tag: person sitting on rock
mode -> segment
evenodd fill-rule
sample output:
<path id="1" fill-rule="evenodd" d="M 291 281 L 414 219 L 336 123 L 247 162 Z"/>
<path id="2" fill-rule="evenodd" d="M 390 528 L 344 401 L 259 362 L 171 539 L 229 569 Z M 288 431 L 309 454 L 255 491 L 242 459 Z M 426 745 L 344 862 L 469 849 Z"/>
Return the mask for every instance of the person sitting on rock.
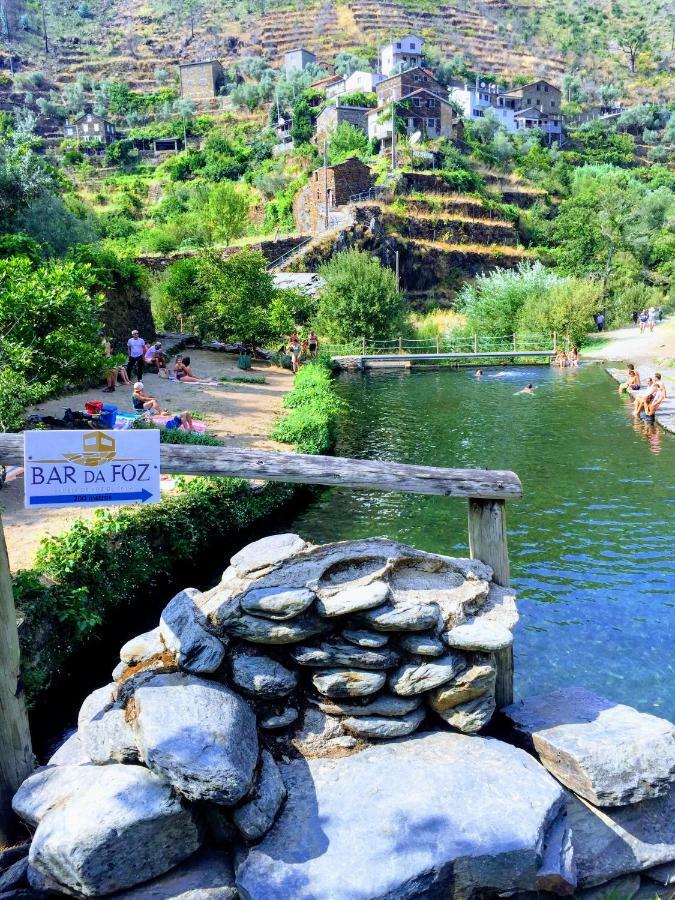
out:
<path id="1" fill-rule="evenodd" d="M 666 391 L 665 386 L 662 382 L 661 373 L 655 373 L 653 381 L 649 378 L 648 388 L 647 392 L 642 396 L 636 399 L 634 411 L 635 418 L 638 418 L 642 412 L 651 417 L 658 408 L 666 395 Z"/>
<path id="2" fill-rule="evenodd" d="M 639 372 L 635 369 L 633 364 L 628 364 L 627 371 L 627 380 L 619 385 L 619 393 L 633 391 L 639 391 L 641 387 L 641 382 Z"/>

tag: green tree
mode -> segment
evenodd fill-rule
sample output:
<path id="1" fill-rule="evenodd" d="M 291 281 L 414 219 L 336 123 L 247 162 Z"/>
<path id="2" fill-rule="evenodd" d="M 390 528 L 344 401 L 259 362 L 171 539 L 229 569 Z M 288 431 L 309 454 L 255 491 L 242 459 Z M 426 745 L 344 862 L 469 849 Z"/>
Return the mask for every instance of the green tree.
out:
<path id="1" fill-rule="evenodd" d="M 245 232 L 248 221 L 250 206 L 250 197 L 244 188 L 226 180 L 212 186 L 209 192 L 207 201 L 203 211 L 203 222 L 212 243 L 221 239 L 227 246 L 234 239 L 242 236 Z"/>
<path id="2" fill-rule="evenodd" d="M 568 336 L 574 344 L 581 344 L 592 325 L 594 316 L 602 307 L 602 289 L 598 283 L 581 279 L 567 278 L 547 291 L 529 295 L 521 308 L 517 321 L 518 330 L 545 333 L 557 332 L 560 336 Z"/>
<path id="3" fill-rule="evenodd" d="M 351 250 L 337 254 L 320 268 L 320 273 L 327 282 L 319 298 L 318 327 L 329 340 L 347 342 L 365 337 L 369 339 L 385 338 L 397 333 L 401 326 L 404 312 L 404 303 L 393 272 L 382 266 L 378 259 L 363 251 Z"/>
<path id="4" fill-rule="evenodd" d="M 618 44 L 627 56 L 629 63 L 630 72 L 635 75 L 638 54 L 648 46 L 650 38 L 647 28 L 642 24 L 632 24 L 622 29 L 618 38 Z"/>
<path id="5" fill-rule="evenodd" d="M 328 145 L 328 153 L 329 163 L 333 165 L 342 162 L 348 158 L 354 156 L 362 157 L 368 155 L 370 150 L 370 143 L 365 133 L 360 129 L 347 122 L 342 122 L 330 134 Z"/>
<path id="6" fill-rule="evenodd" d="M 315 112 L 309 103 L 307 99 L 303 97 L 294 105 L 292 112 L 292 120 L 291 137 L 296 147 L 304 143 L 309 143 L 313 134 L 315 117 Z"/>

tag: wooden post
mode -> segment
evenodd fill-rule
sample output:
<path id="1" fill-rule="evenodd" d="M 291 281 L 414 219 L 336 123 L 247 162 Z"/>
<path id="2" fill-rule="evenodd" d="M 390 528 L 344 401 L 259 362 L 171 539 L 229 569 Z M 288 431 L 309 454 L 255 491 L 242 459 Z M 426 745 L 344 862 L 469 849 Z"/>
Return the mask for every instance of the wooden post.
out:
<path id="1" fill-rule="evenodd" d="M 398 341 L 398 350 L 399 354 L 403 354 L 402 337 L 403 336 L 399 336 Z"/>
<path id="2" fill-rule="evenodd" d="M 436 348 L 437 354 L 440 354 L 440 335 L 437 335 L 436 342 Z"/>
<path id="3" fill-rule="evenodd" d="M 20 785 L 35 767 L 20 670 L 20 657 L 16 615 L 4 530 L 0 519 L 0 747 L 0 843 L 5 844 L 13 840 L 14 822 L 11 806 L 12 797 Z"/>
<path id="4" fill-rule="evenodd" d="M 478 352 L 478 335 L 474 333 L 474 353 L 477 354 Z"/>
<path id="5" fill-rule="evenodd" d="M 553 353 L 557 352 L 557 333 L 555 330 L 553 333 Z"/>
<path id="6" fill-rule="evenodd" d="M 365 356 L 366 354 L 366 340 L 365 335 L 362 339 L 362 355 Z"/>
<path id="7" fill-rule="evenodd" d="M 510 579 L 506 527 L 505 501 L 470 498 L 468 502 L 468 523 L 470 556 L 483 562 L 492 568 L 494 582 L 508 588 Z M 513 655 L 512 646 L 495 654 L 497 663 L 496 702 L 498 709 L 513 702 Z"/>
<path id="8" fill-rule="evenodd" d="M 512 337 L 513 347 L 514 353 L 516 350 L 516 334 L 514 333 Z"/>

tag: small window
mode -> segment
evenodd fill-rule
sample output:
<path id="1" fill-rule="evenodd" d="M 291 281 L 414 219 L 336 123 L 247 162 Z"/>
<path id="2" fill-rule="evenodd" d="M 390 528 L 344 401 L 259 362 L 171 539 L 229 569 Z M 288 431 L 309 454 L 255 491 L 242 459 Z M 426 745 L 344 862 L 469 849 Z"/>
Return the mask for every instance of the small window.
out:
<path id="1" fill-rule="evenodd" d="M 541 85 L 537 84 L 536 87 L 536 91 L 539 92 L 540 92 L 541 88 Z"/>
<path id="2" fill-rule="evenodd" d="M 94 126 L 94 130 L 95 132 L 99 132 L 100 131 L 100 127 L 98 123 L 97 122 Z"/>
<path id="3" fill-rule="evenodd" d="M 545 85 L 544 88 L 544 92 L 549 92 L 549 88 L 548 85 Z"/>
<path id="4" fill-rule="evenodd" d="M 401 43 L 399 42 L 397 42 L 396 47 L 397 49 L 401 49 L 402 47 Z"/>

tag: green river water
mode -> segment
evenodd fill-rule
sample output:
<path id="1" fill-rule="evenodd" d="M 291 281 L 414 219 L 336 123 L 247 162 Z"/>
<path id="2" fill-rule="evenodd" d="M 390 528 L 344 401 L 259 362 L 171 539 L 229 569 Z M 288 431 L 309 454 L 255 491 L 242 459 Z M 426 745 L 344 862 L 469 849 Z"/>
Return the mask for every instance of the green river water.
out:
<path id="1" fill-rule="evenodd" d="M 600 366 L 586 366 L 576 370 L 555 370 L 547 367 L 488 369 L 480 380 L 471 371 L 381 372 L 339 376 L 338 387 L 350 406 L 336 450 L 337 455 L 441 466 L 512 468 L 523 481 L 524 499 L 507 504 L 512 582 L 518 593 L 520 617 L 515 644 L 516 694 L 522 696 L 571 684 L 587 686 L 611 698 L 675 720 L 675 437 L 654 426 L 632 424 L 629 401 L 617 395 L 615 385 Z M 291 528 L 315 543 L 383 535 L 429 551 L 468 556 L 465 502 L 446 498 L 330 489 L 321 494 L 297 514 Z M 537 387 L 533 397 L 515 393 L 530 380 Z"/>

